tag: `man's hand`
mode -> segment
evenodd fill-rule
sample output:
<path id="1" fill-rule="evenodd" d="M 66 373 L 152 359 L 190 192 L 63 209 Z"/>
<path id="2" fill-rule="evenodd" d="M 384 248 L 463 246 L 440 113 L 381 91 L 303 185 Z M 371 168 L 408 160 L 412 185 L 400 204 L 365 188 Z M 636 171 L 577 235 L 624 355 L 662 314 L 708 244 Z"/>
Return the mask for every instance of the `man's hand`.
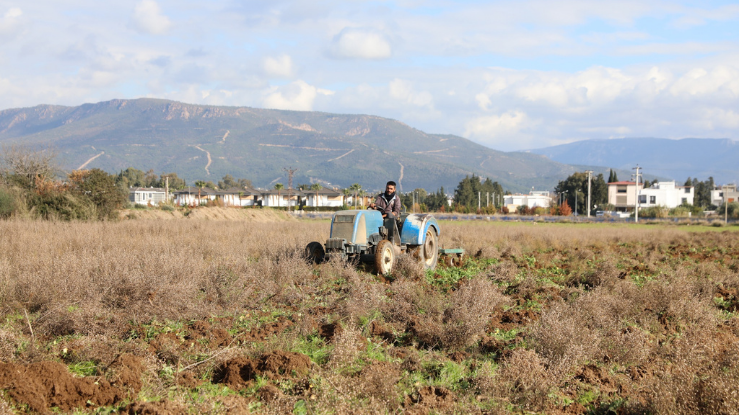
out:
<path id="1" fill-rule="evenodd" d="M 369 208 L 374 209 L 376 209 L 376 204 L 373 202 L 369 204 Z"/>

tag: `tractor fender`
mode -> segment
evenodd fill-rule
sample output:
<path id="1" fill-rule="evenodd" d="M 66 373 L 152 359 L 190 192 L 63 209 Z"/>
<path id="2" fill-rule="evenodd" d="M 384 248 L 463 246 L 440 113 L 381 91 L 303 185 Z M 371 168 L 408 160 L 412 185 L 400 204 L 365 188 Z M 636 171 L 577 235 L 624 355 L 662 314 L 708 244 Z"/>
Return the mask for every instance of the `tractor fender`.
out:
<path id="1" fill-rule="evenodd" d="M 429 227 L 433 227 L 435 229 L 437 236 L 440 235 L 440 228 L 436 219 L 431 214 L 409 214 L 403 223 L 401 233 L 401 244 L 406 245 L 421 245 L 425 242 L 424 239 Z"/>

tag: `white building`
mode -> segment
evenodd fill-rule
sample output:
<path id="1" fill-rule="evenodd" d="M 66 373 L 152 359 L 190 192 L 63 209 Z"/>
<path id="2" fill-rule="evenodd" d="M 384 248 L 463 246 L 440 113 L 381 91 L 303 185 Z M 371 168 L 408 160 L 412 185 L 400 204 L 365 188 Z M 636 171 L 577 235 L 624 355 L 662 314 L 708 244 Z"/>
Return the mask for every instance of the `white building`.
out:
<path id="1" fill-rule="evenodd" d="M 179 206 L 198 206 L 206 204 L 208 201 L 216 199 L 216 191 L 206 187 L 201 188 L 195 187 L 187 187 L 187 188 L 174 192 L 175 201 L 174 203 Z"/>
<path id="2" fill-rule="evenodd" d="M 639 190 L 639 208 L 643 208 L 659 206 L 670 208 L 674 208 L 684 204 L 688 204 L 692 205 L 694 200 L 694 188 L 691 186 L 677 186 L 676 182 L 672 181 L 668 182 L 659 182 L 648 188 Z"/>
<path id="3" fill-rule="evenodd" d="M 507 207 L 512 212 L 516 210 L 520 206 L 526 206 L 530 208 L 549 208 L 551 205 L 551 199 L 549 191 L 532 191 L 528 194 L 519 194 L 505 195 L 503 205 Z"/>
<path id="4" fill-rule="evenodd" d="M 157 206 L 166 200 L 166 189 L 149 187 L 150 188 L 141 187 L 129 188 L 129 201 L 136 204 L 148 206 L 148 205 Z"/>
<path id="5" fill-rule="evenodd" d="M 295 189 L 290 190 L 286 189 L 277 190 L 271 190 L 262 192 L 263 202 L 263 206 L 268 207 L 285 207 L 289 206 L 294 207 L 298 206 L 303 203 L 304 195 L 302 191 Z"/>
<path id="6" fill-rule="evenodd" d="M 634 209 L 636 202 L 636 182 L 620 181 L 618 182 L 614 182 L 608 183 L 608 203 L 614 206 L 617 211 L 626 211 Z M 639 183 L 638 187 L 640 192 L 642 191 L 643 183 Z"/>
<path id="7" fill-rule="evenodd" d="M 730 184 L 732 185 L 719 186 L 712 190 L 711 191 L 711 204 L 718 206 L 722 205 L 726 201 L 730 203 L 735 202 L 739 199 L 739 193 L 736 184 Z"/>
<path id="8" fill-rule="evenodd" d="M 219 199 L 223 201 L 224 206 L 237 206 L 235 207 L 253 206 L 258 205 L 262 198 L 262 193 L 256 190 L 237 188 L 233 188 L 229 189 L 216 191 L 216 199 Z"/>
<path id="9" fill-rule="evenodd" d="M 341 207 L 343 204 L 343 193 L 329 189 L 322 189 L 317 191 L 311 190 L 307 190 L 303 191 L 307 207 Z"/>

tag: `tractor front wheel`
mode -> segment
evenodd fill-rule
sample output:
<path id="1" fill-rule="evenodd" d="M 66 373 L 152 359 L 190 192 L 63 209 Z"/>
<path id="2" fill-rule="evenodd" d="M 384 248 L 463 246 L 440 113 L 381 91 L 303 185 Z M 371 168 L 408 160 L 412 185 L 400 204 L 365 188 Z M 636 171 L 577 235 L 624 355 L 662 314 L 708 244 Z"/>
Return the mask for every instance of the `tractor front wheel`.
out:
<path id="1" fill-rule="evenodd" d="M 322 244 L 318 242 L 311 242 L 306 246 L 305 251 L 305 257 L 309 260 L 317 264 L 322 262 L 325 257 L 325 252 L 324 248 Z"/>
<path id="2" fill-rule="evenodd" d="M 383 275 L 390 274 L 394 265 L 395 259 L 395 251 L 392 242 L 388 240 L 381 240 L 377 246 L 375 252 L 375 261 L 374 261 L 376 272 Z"/>

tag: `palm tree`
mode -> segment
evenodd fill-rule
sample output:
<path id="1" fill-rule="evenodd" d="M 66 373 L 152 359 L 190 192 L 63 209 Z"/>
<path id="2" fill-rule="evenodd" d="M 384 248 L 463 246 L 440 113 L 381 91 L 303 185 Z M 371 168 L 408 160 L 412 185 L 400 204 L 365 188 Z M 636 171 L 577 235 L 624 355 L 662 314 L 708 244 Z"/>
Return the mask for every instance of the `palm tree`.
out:
<path id="1" fill-rule="evenodd" d="M 198 206 L 200 206 L 201 202 L 201 189 L 206 186 L 206 183 L 203 181 L 196 181 L 195 184 L 196 188 L 197 186 L 199 190 L 198 193 Z"/>
<path id="2" fill-rule="evenodd" d="M 349 189 L 351 190 L 354 196 L 353 197 L 353 204 L 355 208 L 356 206 L 356 199 L 357 195 L 361 190 L 362 186 L 360 184 L 356 183 L 355 183 L 351 185 Z"/>
<path id="3" fill-rule="evenodd" d="M 280 201 L 281 195 L 280 197 L 280 192 L 284 187 L 285 186 L 281 183 L 276 183 L 274 187 L 277 190 L 278 194 L 278 208 L 280 205 Z M 289 201 L 288 202 L 289 204 Z"/>
<path id="4" fill-rule="evenodd" d="M 317 212 L 318 202 L 318 191 L 320 191 L 322 187 L 319 183 L 315 183 L 310 186 L 310 190 L 314 190 L 316 193 L 316 197 L 314 202 Z"/>
<path id="5" fill-rule="evenodd" d="M 343 188 L 344 200 L 343 205 L 347 205 L 346 201 L 348 197 L 351 193 L 351 189 L 349 188 L 345 188 L 344 190 Z"/>

